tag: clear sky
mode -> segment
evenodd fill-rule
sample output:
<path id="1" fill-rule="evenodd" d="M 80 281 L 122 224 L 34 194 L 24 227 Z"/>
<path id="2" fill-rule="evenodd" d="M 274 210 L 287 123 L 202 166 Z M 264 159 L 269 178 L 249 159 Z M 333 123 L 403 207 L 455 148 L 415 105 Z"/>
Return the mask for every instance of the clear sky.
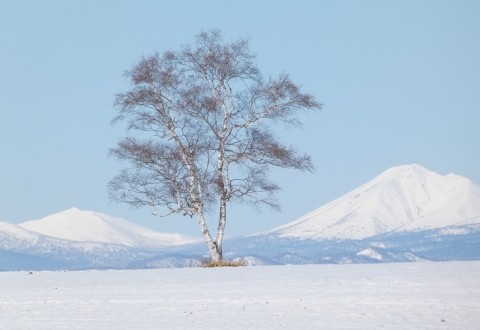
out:
<path id="1" fill-rule="evenodd" d="M 132 210 L 123 205 L 109 203 L 106 185 L 122 165 L 108 156 L 108 151 L 125 132 L 109 124 L 116 111 L 112 105 L 115 94 L 128 88 L 122 74 L 144 55 L 178 48 L 183 44 L 192 42 L 195 34 L 205 29 L 220 28 L 226 40 L 251 37 L 251 50 L 257 54 L 257 64 L 267 77 L 287 72 L 294 81 L 324 104 L 323 112 L 301 115 L 304 129 L 279 132 L 285 140 L 311 155 L 316 165 L 316 172 L 311 174 L 286 170 L 272 172 L 272 177 L 283 189 L 278 195 L 282 212 L 265 209 L 260 213 L 242 205 L 230 208 L 227 236 L 256 232 L 290 221 L 352 190 L 391 166 L 417 163 L 441 174 L 458 173 L 480 184 L 480 1 L 404 0 L 382 1 L 263 0 L 221 1 L 126 1 L 0 0 L 0 220 L 16 223 L 39 218 L 73 207 L 111 214 L 160 231 L 173 231 L 200 236 L 196 220 L 187 218 L 158 218 L 151 216 L 148 209 Z"/>

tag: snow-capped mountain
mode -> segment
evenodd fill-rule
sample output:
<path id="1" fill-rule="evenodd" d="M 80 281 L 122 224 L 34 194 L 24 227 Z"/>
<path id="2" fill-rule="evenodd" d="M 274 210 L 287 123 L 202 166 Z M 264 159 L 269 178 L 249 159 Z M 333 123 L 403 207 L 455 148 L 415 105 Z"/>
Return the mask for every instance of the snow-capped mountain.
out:
<path id="1" fill-rule="evenodd" d="M 123 244 L 116 244 L 94 241 L 77 241 L 53 237 L 25 229 L 20 226 L 0 221 L 0 271 L 9 270 L 43 270 L 66 269 L 99 269 L 112 268 L 116 269 L 135 268 L 147 268 L 155 266 L 162 267 L 168 267 L 194 265 L 195 259 L 178 251 L 183 245 L 141 246 L 134 247 Z"/>
<path id="2" fill-rule="evenodd" d="M 134 268 L 165 267 L 177 267 L 195 264 L 195 258 L 182 251 L 185 247 L 198 242 L 198 239 L 182 235 L 156 232 L 131 223 L 125 220 L 99 213 L 73 208 L 38 220 L 29 221 L 16 225 L 0 221 L 0 271 L 5 270 L 88 269 L 98 269 L 113 268 L 117 269 Z M 197 254 L 199 246 L 192 250 Z"/>
<path id="3" fill-rule="evenodd" d="M 291 237 L 307 239 L 361 239 L 387 233 L 415 231 L 441 228 L 446 227 L 480 223 L 480 187 L 464 177 L 453 174 L 442 176 L 419 165 L 405 165 L 388 169 L 375 178 L 356 189 L 294 221 L 257 235 L 275 234 L 281 237 Z"/>
<path id="4" fill-rule="evenodd" d="M 71 208 L 71 209 L 48 216 L 38 220 L 33 220 L 22 223 L 19 226 L 24 229 L 52 237 L 74 241 L 83 242 L 96 242 L 122 245 L 139 248 L 159 248 L 167 246 L 175 246 L 183 244 L 195 243 L 199 239 L 183 235 L 172 233 L 163 233 L 147 229 L 123 219 L 96 212 L 79 210 L 78 208 Z"/>

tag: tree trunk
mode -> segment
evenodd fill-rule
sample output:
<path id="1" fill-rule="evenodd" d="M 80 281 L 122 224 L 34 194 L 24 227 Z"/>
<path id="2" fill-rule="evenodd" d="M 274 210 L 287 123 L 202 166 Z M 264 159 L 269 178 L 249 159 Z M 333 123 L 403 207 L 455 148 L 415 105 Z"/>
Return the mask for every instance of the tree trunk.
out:
<path id="1" fill-rule="evenodd" d="M 222 257 L 223 253 L 222 248 L 223 250 L 223 241 L 224 233 L 226 222 L 227 215 L 226 212 L 226 206 L 227 202 L 226 198 L 222 197 L 221 197 L 220 201 L 219 222 L 217 230 L 217 232 L 215 244 L 216 244 L 217 250 L 221 257 Z"/>
<path id="2" fill-rule="evenodd" d="M 216 243 L 217 242 L 214 242 L 209 231 L 202 211 L 197 211 L 196 214 L 197 219 L 203 236 L 207 245 L 212 261 L 221 261 L 222 259 L 222 253 L 220 248 L 220 252 Z M 221 244 L 220 247 L 221 248 Z"/>

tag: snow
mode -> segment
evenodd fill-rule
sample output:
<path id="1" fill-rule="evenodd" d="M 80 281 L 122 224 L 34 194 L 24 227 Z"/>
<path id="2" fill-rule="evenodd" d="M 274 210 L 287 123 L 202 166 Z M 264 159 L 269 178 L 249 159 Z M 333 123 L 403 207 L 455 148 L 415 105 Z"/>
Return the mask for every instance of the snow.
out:
<path id="1" fill-rule="evenodd" d="M 181 234 L 157 232 L 140 226 L 123 219 L 96 212 L 79 210 L 78 208 L 72 208 L 65 211 L 54 214 L 38 220 L 33 220 L 25 222 L 19 225 L 22 228 L 52 237 L 69 240 L 83 242 L 97 242 L 115 244 L 119 244 L 134 247 L 160 247 L 170 245 L 177 245 L 198 242 L 197 238 L 189 237 Z"/>
<path id="2" fill-rule="evenodd" d="M 371 248 L 367 248 L 357 253 L 358 256 L 364 256 L 372 259 L 379 260 L 379 261 L 383 259 L 382 255 L 373 249 Z"/>
<path id="3" fill-rule="evenodd" d="M 376 328 L 399 329 L 477 329 L 480 322 L 480 261 L 465 262 L 380 264 L 272 266 L 209 269 L 195 268 L 143 270 L 59 272 L 0 272 L 0 329 L 244 329 L 275 329 L 280 327 L 290 329 L 369 329 Z"/>
<path id="4" fill-rule="evenodd" d="M 394 167 L 387 170 L 372 180 L 341 197 L 315 210 L 296 220 L 257 235 L 275 233 L 282 237 L 293 237 L 311 239 L 361 239 L 391 232 L 424 230 L 464 224 L 480 223 L 480 187 L 466 178 L 453 174 L 442 176 L 419 165 L 414 164 Z"/>

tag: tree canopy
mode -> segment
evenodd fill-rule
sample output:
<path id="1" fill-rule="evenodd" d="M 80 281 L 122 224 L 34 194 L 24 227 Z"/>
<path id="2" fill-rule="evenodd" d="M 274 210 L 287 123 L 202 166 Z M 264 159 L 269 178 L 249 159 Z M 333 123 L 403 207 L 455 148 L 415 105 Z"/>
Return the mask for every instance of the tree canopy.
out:
<path id="1" fill-rule="evenodd" d="M 298 112 L 304 110 L 317 110 L 322 107 L 313 96 L 302 92 L 299 86 L 292 82 L 286 73 L 274 78 L 265 79 L 257 67 L 247 39 L 224 42 L 218 29 L 197 34 L 194 45 L 186 45 L 175 51 L 167 51 L 162 54 L 157 53 L 143 58 L 124 74 L 131 84 L 129 90 L 116 95 L 115 105 L 118 111 L 112 123 L 126 122 L 129 132 L 137 134 L 123 139 L 110 151 L 113 156 L 130 164 L 109 182 L 109 194 L 114 201 L 123 202 L 135 207 L 151 206 L 154 214 L 164 216 L 178 213 L 196 218 L 212 259 L 216 261 L 222 259 L 222 245 L 227 218 L 228 202 L 237 201 L 257 206 L 265 205 L 279 209 L 274 196 L 279 187 L 268 179 L 269 168 L 276 167 L 313 171 L 313 163 L 308 155 L 297 152 L 295 148 L 280 141 L 271 126 L 280 123 L 299 127 Z M 206 217 L 214 213 L 214 208 L 218 208 L 218 225 L 214 237 L 206 222 Z"/>

